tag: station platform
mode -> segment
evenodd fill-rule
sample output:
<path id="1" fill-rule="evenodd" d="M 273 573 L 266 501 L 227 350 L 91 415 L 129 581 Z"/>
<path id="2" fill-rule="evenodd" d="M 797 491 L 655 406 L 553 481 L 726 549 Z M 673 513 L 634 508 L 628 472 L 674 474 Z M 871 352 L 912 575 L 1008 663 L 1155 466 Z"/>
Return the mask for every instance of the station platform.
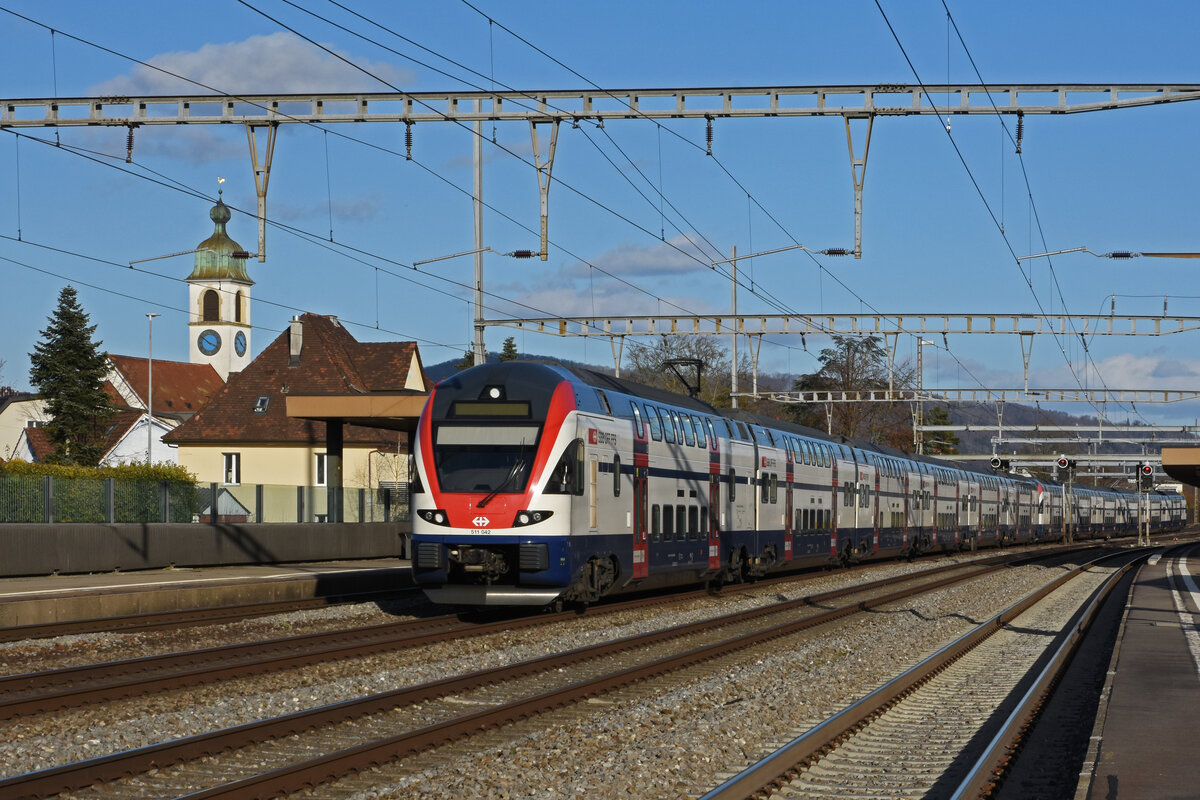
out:
<path id="1" fill-rule="evenodd" d="M 1119 798 L 1194 799 L 1200 795 L 1200 654 L 1200 547 L 1192 547 L 1185 558 L 1164 556 L 1143 566 L 1136 579 L 1112 659 L 1087 758 L 1075 800 L 1115 800 Z"/>
<path id="2" fill-rule="evenodd" d="M 398 589 L 413 586 L 409 560 L 395 558 L 290 564 L 248 565 L 160 569 L 133 572 L 0 578 L 0 628 L 5 628 L 152 613 L 320 598 L 335 598 L 368 592 Z"/>

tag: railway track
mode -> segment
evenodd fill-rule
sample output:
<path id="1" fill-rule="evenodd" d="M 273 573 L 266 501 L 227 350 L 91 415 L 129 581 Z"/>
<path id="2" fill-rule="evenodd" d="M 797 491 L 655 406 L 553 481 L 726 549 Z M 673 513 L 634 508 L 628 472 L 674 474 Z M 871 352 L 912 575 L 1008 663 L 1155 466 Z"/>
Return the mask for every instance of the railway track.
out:
<path id="1" fill-rule="evenodd" d="M 1111 554 L 1062 577 L 991 618 L 929 658 L 705 794 L 703 800 L 779 797 L 846 797 L 850 796 L 975 798 L 992 796 L 1043 701 L 1084 635 L 1103 601 L 1148 552 Z M 1116 563 L 1102 569 L 1100 561 Z"/>
<path id="2" fill-rule="evenodd" d="M 440 642 L 463 637 L 518 630 L 576 618 L 576 612 L 560 612 L 478 622 L 468 621 L 450 613 L 430 618 L 236 644 L 71 667 L 0 676 L 0 720 L 126 698 L 270 672 Z M 683 604 L 709 595 L 700 589 L 691 593 L 652 597 L 615 603 L 587 610 L 589 615 L 614 614 L 658 604 Z M 797 582 L 797 577 L 772 579 L 754 585 L 761 587 Z M 811 602 L 834 600 L 846 590 L 809 597 Z M 1011 564 L 1013 557 L 985 559 L 981 563 Z M 960 569 L 959 565 L 945 565 L 925 573 L 935 573 Z M 890 585 L 902 580 L 898 577 L 870 585 Z"/>
<path id="3" fill-rule="evenodd" d="M 871 585 L 793 600 L 674 628 L 354 700 L 201 735 L 0 780 L 0 797 L 42 797 L 71 790 L 75 797 L 126 796 L 255 797 L 281 793 L 342 776 L 374 764 L 421 751 L 651 679 L 669 677 L 677 671 L 781 639 L 881 605 L 1004 568 L 998 564 L 966 564 L 935 576 L 905 575 L 906 587 Z M 99 780 L 99 788 L 85 788 Z M 844 602 L 834 605 L 835 594 Z"/>
<path id="4" fill-rule="evenodd" d="M 236 622 L 252 618 L 343 604 L 384 601 L 419 596 L 421 591 L 413 586 L 381 592 L 348 593 L 332 596 L 271 602 L 155 612 L 30 625 L 0 627 L 0 642 L 11 642 L 69 635 L 115 632 L 140 632 Z"/>
<path id="5" fill-rule="evenodd" d="M 385 652 L 401 648 L 422 646 L 469 636 L 480 636 L 548 625 L 577 617 L 576 612 L 569 611 L 472 623 L 452 614 L 361 628 L 292 636 L 258 642 L 242 643 L 0 677 L 0 720 L 139 696 L 186 687 Z M 708 595 L 704 590 L 630 600 L 589 609 L 591 616 L 611 614 L 660 605 L 683 604 Z M 914 576 L 897 576 L 850 589 L 841 589 L 804 598 L 809 605 L 831 601 L 852 592 L 895 585 Z M 1028 556 L 1018 555 L 982 559 L 976 564 L 1015 564 Z M 950 564 L 917 573 L 928 576 L 962 570 L 964 565 Z M 754 586 L 765 587 L 795 583 L 796 577 L 765 580 Z"/>

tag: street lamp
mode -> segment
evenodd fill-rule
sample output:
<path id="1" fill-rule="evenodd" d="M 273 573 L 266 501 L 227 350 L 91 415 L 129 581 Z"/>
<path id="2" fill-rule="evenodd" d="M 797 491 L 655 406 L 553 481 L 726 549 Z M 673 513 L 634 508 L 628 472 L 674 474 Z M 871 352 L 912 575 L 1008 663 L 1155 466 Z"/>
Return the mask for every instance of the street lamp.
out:
<path id="1" fill-rule="evenodd" d="M 153 378 L 152 337 L 152 329 L 153 319 L 161 314 L 147 311 L 148 325 L 148 385 L 146 402 L 147 416 L 147 465 L 152 464 L 153 420 L 152 408 Z"/>
<path id="2" fill-rule="evenodd" d="M 474 296 L 474 325 L 473 354 L 476 365 L 483 364 L 486 357 L 484 342 L 484 331 L 482 301 L 483 290 L 482 285 L 482 253 L 489 252 L 508 257 L 522 259 L 529 259 L 542 253 L 530 250 L 517 250 L 509 252 L 502 252 L 483 246 L 475 249 L 413 262 L 414 268 L 421 265 L 468 255 L 475 255 Z"/>

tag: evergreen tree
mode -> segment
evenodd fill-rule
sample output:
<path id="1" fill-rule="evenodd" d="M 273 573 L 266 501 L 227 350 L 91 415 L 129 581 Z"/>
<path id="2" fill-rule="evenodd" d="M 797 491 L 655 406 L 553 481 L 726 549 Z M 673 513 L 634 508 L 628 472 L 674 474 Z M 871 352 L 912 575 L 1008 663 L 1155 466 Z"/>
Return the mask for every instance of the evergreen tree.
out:
<path id="1" fill-rule="evenodd" d="M 69 285 L 60 292 L 58 305 L 31 356 L 30 381 L 47 403 L 47 410 L 54 420 L 47 425 L 47 434 L 56 450 L 49 459 L 52 463 L 96 466 L 101 458 L 106 425 L 114 410 L 103 390 L 107 368 L 107 354 L 99 350 L 100 343 L 92 340 L 96 328 L 78 303 L 76 290 Z"/>
<path id="2" fill-rule="evenodd" d="M 832 346 L 822 350 L 819 357 L 822 367 L 817 372 L 800 376 L 793 385 L 793 391 L 824 391 L 840 393 L 887 389 L 889 385 L 888 354 L 880 339 L 874 336 L 832 335 Z M 902 448 L 912 446 L 911 416 L 903 403 L 865 402 L 832 403 L 832 419 L 828 418 L 824 403 L 796 404 L 789 409 L 794 422 L 820 429 L 831 429 L 832 433 Z M 903 389 L 912 386 L 914 372 L 906 363 L 894 367 L 890 382 L 894 388 Z"/>
<path id="3" fill-rule="evenodd" d="M 931 431 L 922 433 L 924 453 L 939 455 L 959 454 L 960 438 L 953 431 Z M 923 411 L 923 425 L 952 425 L 952 420 L 946 409 L 940 406 L 934 406 Z"/>
<path id="4" fill-rule="evenodd" d="M 515 337 L 509 336 L 504 341 L 501 352 L 499 356 L 499 361 L 509 361 L 516 360 L 520 357 L 515 344 Z"/>
<path id="5" fill-rule="evenodd" d="M 460 371 L 474 366 L 474 352 L 471 348 L 464 351 L 463 358 L 458 362 L 454 364 L 454 368 Z"/>

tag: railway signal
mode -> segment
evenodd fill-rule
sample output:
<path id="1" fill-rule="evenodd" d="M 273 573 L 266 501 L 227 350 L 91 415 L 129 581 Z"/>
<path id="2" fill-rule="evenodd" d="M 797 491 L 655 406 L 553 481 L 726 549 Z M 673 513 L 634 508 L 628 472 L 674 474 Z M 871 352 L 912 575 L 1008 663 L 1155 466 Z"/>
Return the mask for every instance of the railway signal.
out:
<path id="1" fill-rule="evenodd" d="M 1149 491 L 1153 489 L 1154 466 L 1149 463 L 1141 463 L 1138 467 L 1137 483 L 1139 490 L 1145 491 Z"/>

